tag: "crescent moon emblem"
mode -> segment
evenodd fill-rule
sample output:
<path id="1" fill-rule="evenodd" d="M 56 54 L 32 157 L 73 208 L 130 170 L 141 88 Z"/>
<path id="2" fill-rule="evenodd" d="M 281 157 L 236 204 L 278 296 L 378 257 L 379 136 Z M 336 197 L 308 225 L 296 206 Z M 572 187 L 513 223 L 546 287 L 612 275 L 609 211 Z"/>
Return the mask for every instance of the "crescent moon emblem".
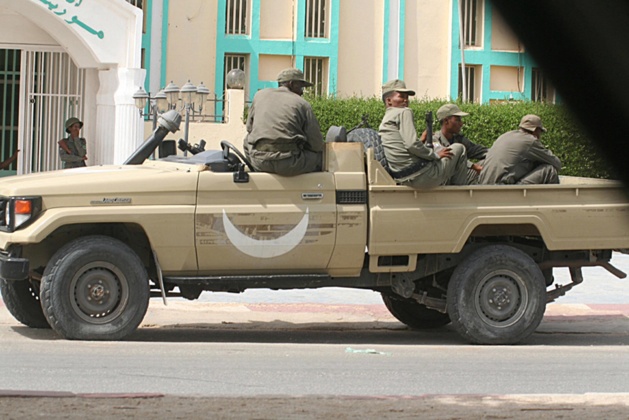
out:
<path id="1" fill-rule="evenodd" d="M 284 235 L 278 238 L 267 240 L 258 240 L 244 234 L 237 228 L 233 224 L 229 219 L 223 208 L 223 225 L 228 238 L 235 247 L 245 254 L 257 258 L 272 258 L 286 254 L 297 246 L 303 239 L 307 230 L 309 221 L 309 209 L 307 208 L 305 214 L 297 225 L 290 231 Z"/>

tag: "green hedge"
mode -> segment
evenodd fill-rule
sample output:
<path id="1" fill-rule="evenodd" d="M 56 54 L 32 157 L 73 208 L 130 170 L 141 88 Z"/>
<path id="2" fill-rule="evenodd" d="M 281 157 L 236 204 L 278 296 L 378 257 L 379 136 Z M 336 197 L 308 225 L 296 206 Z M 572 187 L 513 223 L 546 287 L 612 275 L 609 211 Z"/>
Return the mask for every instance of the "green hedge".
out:
<path id="1" fill-rule="evenodd" d="M 488 105 L 468 104 L 459 104 L 462 110 L 471 114 L 464 118 L 463 134 L 476 143 L 490 147 L 495 139 L 505 132 L 516 129 L 522 116 L 529 114 L 539 115 L 548 131 L 540 140 L 561 159 L 563 166 L 560 174 L 576 176 L 602 178 L 615 178 L 611 168 L 597 151 L 593 143 L 585 137 L 583 132 L 564 106 L 531 102 L 512 102 Z M 380 98 L 357 98 L 339 99 L 308 96 L 306 99 L 311 103 L 324 134 L 331 125 L 344 126 L 349 129 L 360 123 L 362 115 L 366 114 L 371 127 L 377 129 L 384 114 L 384 106 Z M 435 115 L 438 108 L 446 102 L 442 101 L 420 101 L 415 100 L 409 103 L 415 114 L 417 131 L 421 133 L 425 128 L 424 114 L 430 110 Z M 434 126 L 435 131 L 440 128 L 437 121 Z"/>

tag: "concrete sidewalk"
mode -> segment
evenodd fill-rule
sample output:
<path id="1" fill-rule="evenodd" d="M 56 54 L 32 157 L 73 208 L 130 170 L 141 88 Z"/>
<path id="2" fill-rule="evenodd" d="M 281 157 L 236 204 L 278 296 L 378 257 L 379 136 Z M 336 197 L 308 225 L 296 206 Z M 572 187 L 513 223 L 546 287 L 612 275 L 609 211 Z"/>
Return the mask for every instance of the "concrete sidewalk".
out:
<path id="1" fill-rule="evenodd" d="M 229 303 L 170 300 L 166 306 L 158 299 L 152 299 L 147 313 L 141 325 L 142 328 L 184 325 L 191 327 L 198 324 L 216 324 L 224 327 L 247 328 L 248 323 L 252 325 L 262 323 L 272 326 L 274 322 L 283 325 L 290 324 L 297 327 L 301 324 L 330 324 L 341 323 L 346 326 L 350 324 L 361 324 L 362 329 L 405 329 L 405 327 L 391 315 L 383 304 L 336 304 L 314 303 Z M 586 333 L 590 332 L 629 333 L 629 304 L 565 304 L 551 303 L 547 307 L 544 319 L 538 330 L 546 332 L 573 332 Z M 20 325 L 11 315 L 0 299 L 0 324 Z"/>
<path id="2" fill-rule="evenodd" d="M 310 303 L 219 303 L 170 301 L 166 307 L 160 300 L 152 300 L 141 327 L 150 327 L 210 325 L 220 325 L 224 328 L 238 328 L 243 329 L 259 327 L 260 322 L 272 329 L 275 322 L 279 327 L 289 325 L 296 327 L 317 324 L 334 328 L 334 324 L 341 324 L 346 327 L 351 324 L 360 325 L 360 329 L 406 329 L 406 327 L 392 316 L 383 304 L 332 304 Z M 594 333 L 629 334 L 629 304 L 563 304 L 551 303 L 547 307 L 544 319 L 538 330 L 539 332 Z"/>

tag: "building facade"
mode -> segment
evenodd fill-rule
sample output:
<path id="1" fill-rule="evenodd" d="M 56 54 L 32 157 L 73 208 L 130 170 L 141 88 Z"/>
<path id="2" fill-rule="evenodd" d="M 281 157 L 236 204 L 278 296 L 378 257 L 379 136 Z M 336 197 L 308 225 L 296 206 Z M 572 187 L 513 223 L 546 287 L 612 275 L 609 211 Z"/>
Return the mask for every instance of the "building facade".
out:
<path id="1" fill-rule="evenodd" d="M 257 90 L 276 85 L 276 75 L 285 67 L 299 67 L 314 84 L 313 93 L 341 97 L 379 97 L 382 83 L 398 77 L 416 90 L 419 98 L 461 99 L 482 103 L 522 100 L 556 101 L 554 91 L 525 50 L 487 0 L 88 0 L 0 0 L 0 92 L 2 109 L 0 139 L 0 159 L 4 159 L 20 148 L 19 158 L 6 173 L 26 173 L 60 168 L 56 143 L 63 135 L 63 121 L 73 115 L 86 122 L 82 133 L 88 140 L 88 164 L 121 163 L 152 130 L 151 122 L 143 122 L 132 97 L 141 85 L 152 97 L 170 83 L 181 87 L 188 81 L 210 87 L 212 102 L 205 104 L 204 113 L 214 118 L 192 117 L 190 127 L 191 141 L 214 135 L 207 121 L 224 123 L 226 114 L 226 75 L 235 67 L 245 71 L 244 100 L 249 102 Z M 239 145 L 242 127 L 229 139 Z"/>

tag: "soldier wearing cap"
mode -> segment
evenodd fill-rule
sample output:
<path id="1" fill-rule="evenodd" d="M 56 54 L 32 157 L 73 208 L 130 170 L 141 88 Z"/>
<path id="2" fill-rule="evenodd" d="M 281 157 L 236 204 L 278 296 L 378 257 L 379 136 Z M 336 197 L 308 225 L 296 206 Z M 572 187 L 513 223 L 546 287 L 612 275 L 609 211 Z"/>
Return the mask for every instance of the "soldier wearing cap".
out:
<path id="1" fill-rule="evenodd" d="M 386 107 L 385 114 L 379 128 L 383 149 L 393 176 L 398 183 L 420 189 L 431 188 L 441 185 L 466 185 L 466 154 L 465 147 L 460 144 L 453 144 L 436 151 L 428 147 L 418 138 L 412 111 L 408 106 L 408 97 L 415 95 L 414 91 L 406 88 L 404 81 L 395 79 L 385 83 L 382 88 L 382 99 Z"/>
<path id="2" fill-rule="evenodd" d="M 63 139 L 58 142 L 59 148 L 59 155 L 64 169 L 80 167 L 86 166 L 86 162 L 87 158 L 86 153 L 86 139 L 79 137 L 79 133 L 84 124 L 78 118 L 72 117 L 65 122 L 65 130 L 69 135 L 67 138 Z"/>
<path id="3" fill-rule="evenodd" d="M 479 177 L 479 184 L 559 184 L 558 172 L 561 168 L 561 162 L 552 152 L 543 146 L 539 139 L 543 132 L 548 131 L 543 126 L 539 116 L 530 114 L 522 118 L 518 130 L 508 132 L 500 136 L 488 151 L 483 168 Z"/>
<path id="4" fill-rule="evenodd" d="M 439 144 L 444 147 L 448 147 L 452 144 L 458 143 L 465 146 L 468 160 L 467 163 L 467 184 L 477 184 L 479 175 L 482 169 L 483 160 L 487 154 L 488 148 L 482 145 L 476 144 L 460 133 L 463 125 L 462 117 L 469 115 L 468 113 L 462 111 L 456 104 L 451 103 L 443 105 L 439 108 L 436 115 L 441 127 L 433 136 L 433 142 Z M 477 160 L 475 164 L 470 159 Z"/>
<path id="5" fill-rule="evenodd" d="M 302 98 L 304 87 L 313 85 L 305 80 L 302 71 L 294 68 L 288 68 L 279 73 L 278 78 L 279 87 L 264 89 L 256 93 L 249 111 L 246 125 L 247 133 L 244 142 L 245 153 L 256 171 L 275 173 L 286 176 L 291 176 L 321 170 L 324 144 L 319 124 L 309 103 Z"/>

